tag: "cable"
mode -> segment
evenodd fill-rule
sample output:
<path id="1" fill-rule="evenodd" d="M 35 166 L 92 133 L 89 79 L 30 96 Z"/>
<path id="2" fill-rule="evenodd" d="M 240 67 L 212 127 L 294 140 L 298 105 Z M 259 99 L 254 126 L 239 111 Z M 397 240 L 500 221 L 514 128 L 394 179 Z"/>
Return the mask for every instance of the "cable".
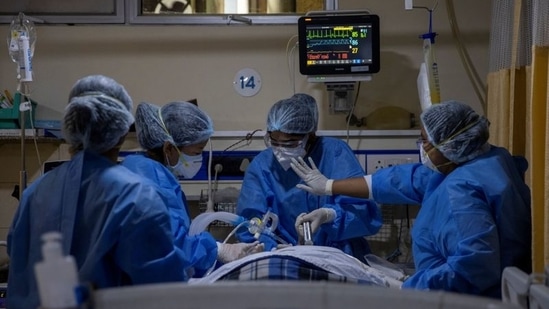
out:
<path id="1" fill-rule="evenodd" d="M 348 115 L 347 120 L 346 140 L 347 144 L 349 144 L 350 130 L 350 123 L 351 119 L 354 114 L 354 110 L 357 104 L 358 100 L 359 92 L 360 92 L 361 82 L 359 81 L 357 86 L 357 90 L 355 95 L 354 102 L 350 111 Z"/>
<path id="2" fill-rule="evenodd" d="M 407 227 L 408 237 L 411 238 L 410 234 L 411 232 L 411 227 L 410 220 L 411 222 L 410 213 L 410 206 L 408 203 L 406 206 L 406 217 Z M 410 261 L 411 256 L 412 258 L 412 263 L 413 261 L 413 257 L 411 254 L 411 246 L 408 246 L 407 250 L 407 254 L 405 258 L 406 263 L 407 265 Z"/>
<path id="3" fill-rule="evenodd" d="M 30 97 L 30 93 L 29 88 L 28 86 L 21 87 L 21 82 L 18 87 L 20 95 L 20 107 L 23 102 L 28 102 L 28 105 L 29 109 L 27 112 L 29 113 L 30 125 L 33 133 L 32 138 L 33 136 L 33 142 L 37 156 L 38 163 L 40 174 L 41 176 L 43 173 L 42 166 L 42 162 L 38 146 L 37 136 L 37 132 L 35 127 L 34 124 L 34 120 L 32 116 L 33 110 L 32 101 Z M 22 88 L 26 89 L 24 90 L 26 91 L 21 91 Z"/>
<path id="4" fill-rule="evenodd" d="M 292 71 L 290 81 L 291 79 L 292 87 L 292 92 L 294 95 L 296 91 L 295 87 L 297 86 L 295 84 L 296 76 L 295 70 L 296 72 L 295 65 L 295 58 L 294 54 L 297 46 L 297 44 L 293 46 L 290 53 L 290 58 L 294 59 L 293 64 L 293 65 L 291 68 Z"/>
<path id="5" fill-rule="evenodd" d="M 460 37 L 462 37 L 457 23 L 457 19 L 455 13 L 454 5 L 452 0 L 447 0 L 448 3 L 447 8 L 449 18 L 450 26 L 451 24 L 453 34 L 460 51 L 465 59 L 466 59 L 466 63 L 469 67 L 474 77 L 474 81 L 482 85 L 482 80 L 479 75 L 475 68 L 472 64 L 472 61 L 464 44 Z"/>
<path id="6" fill-rule="evenodd" d="M 397 247 L 396 248 L 386 259 L 388 261 L 392 263 L 396 263 L 394 262 L 397 261 L 397 258 L 402 255 L 400 248 L 401 241 L 402 231 L 403 220 L 401 218 L 400 223 L 400 225 L 398 229 L 397 243 Z"/>
<path id="7" fill-rule="evenodd" d="M 32 102 L 29 97 L 30 111 L 29 109 L 30 115 L 29 119 L 30 117 L 31 128 L 33 131 L 33 138 L 35 149 L 37 156 L 38 163 L 40 174 L 41 175 L 43 175 L 42 162 L 38 146 L 37 137 L 38 133 L 37 130 L 34 125 L 34 121 L 32 115 L 33 110 L 32 103 Z"/>
<path id="8" fill-rule="evenodd" d="M 440 1 L 436 0 L 435 0 L 432 8 L 431 8 L 424 6 L 413 6 L 412 8 L 426 9 L 427 10 L 432 13 L 433 12 L 435 11 L 438 6 L 438 2 Z"/>
<path id="9" fill-rule="evenodd" d="M 237 230 L 245 224 L 249 223 L 249 221 L 245 220 L 247 221 L 244 221 L 239 224 L 233 229 L 231 231 L 226 237 L 223 242 L 224 244 L 235 234 Z"/>
<path id="10" fill-rule="evenodd" d="M 222 151 L 225 152 L 229 150 L 233 150 L 233 151 L 250 145 L 252 141 L 254 134 L 260 131 L 262 131 L 262 129 L 255 129 L 255 130 L 251 132 L 246 134 L 245 137 L 227 147 Z M 242 143 L 245 142 L 245 145 L 243 145 L 237 146 Z"/>
<path id="11" fill-rule="evenodd" d="M 298 35 L 293 35 L 288 41 L 286 47 L 287 66 L 290 77 L 290 80 L 292 88 L 292 93 L 296 94 L 295 93 L 295 60 L 293 56 L 295 50 L 298 45 L 298 42 L 296 41 L 293 46 L 289 53 L 290 44 L 294 39 L 298 37 Z"/>
<path id="12" fill-rule="evenodd" d="M 447 13 L 455 43 L 463 65 L 468 77 L 485 113 L 487 112 L 486 101 L 487 92 L 486 87 L 483 82 L 474 66 L 466 48 L 465 47 L 462 41 L 460 31 L 458 26 L 453 3 L 453 0 L 447 0 Z"/>
<path id="13" fill-rule="evenodd" d="M 212 196 L 212 182 L 211 175 L 212 155 L 213 154 L 212 147 L 212 142 L 210 138 L 209 144 L 209 148 L 208 169 L 208 199 L 207 203 L 206 212 L 213 212 L 214 210 L 214 202 Z"/>

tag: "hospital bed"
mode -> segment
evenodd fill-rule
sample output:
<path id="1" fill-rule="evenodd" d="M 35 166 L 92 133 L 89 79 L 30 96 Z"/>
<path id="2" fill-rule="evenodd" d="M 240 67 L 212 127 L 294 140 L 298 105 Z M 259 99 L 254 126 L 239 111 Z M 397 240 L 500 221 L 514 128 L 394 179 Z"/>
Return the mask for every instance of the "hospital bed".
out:
<path id="1" fill-rule="evenodd" d="M 104 289 L 93 292 L 91 300 L 95 309 L 183 308 L 264 309 L 274 309 L 313 308 L 317 309 L 346 308 L 393 308 L 406 307 L 407 309 L 432 308 L 450 309 L 455 308 L 488 308 L 492 309 L 507 308 L 519 308 L 512 304 L 508 304 L 492 299 L 439 291 L 426 291 L 400 290 L 400 281 L 393 279 L 393 274 L 367 265 L 337 249 L 328 247 L 308 246 L 295 246 L 271 252 L 258 253 L 224 265 L 204 278 L 193 280 L 188 283 L 168 283 Z M 272 280 L 270 276 L 257 275 L 263 271 L 255 265 L 249 274 L 242 269 L 256 262 L 281 257 L 299 261 L 312 267 L 317 266 L 338 277 L 338 280 L 311 281 L 306 278 L 297 278 Z M 283 269 L 274 277 L 292 272 L 292 267 Z"/>
<path id="2" fill-rule="evenodd" d="M 403 280 L 407 274 L 395 268 L 390 268 L 374 259 L 370 266 L 336 248 L 323 246 L 292 246 L 272 251 L 253 254 L 224 265 L 205 277 L 190 280 L 189 284 L 198 285 L 207 285 L 222 281 L 232 280 L 245 281 L 272 280 L 301 281 L 325 281 L 366 285 L 400 289 Z"/>
<path id="3" fill-rule="evenodd" d="M 375 286 L 350 285 L 331 282 L 314 282 L 246 281 L 242 282 L 234 281 L 226 281 L 204 286 L 179 283 L 169 283 L 105 289 L 93 292 L 93 305 L 95 309 L 138 309 L 152 308 L 173 309 L 177 308 L 232 309 L 282 309 L 313 308 L 317 309 L 390 308 L 423 309 L 479 309 L 483 308 L 490 309 L 520 308 L 511 304 L 507 304 L 497 300 L 445 292 L 437 292 L 389 289 Z"/>
<path id="4" fill-rule="evenodd" d="M 502 276 L 502 299 L 504 302 L 516 305 L 522 309 L 549 309 L 549 266 L 545 269 L 545 274 L 527 274 L 516 267 L 508 267 L 504 269 Z"/>

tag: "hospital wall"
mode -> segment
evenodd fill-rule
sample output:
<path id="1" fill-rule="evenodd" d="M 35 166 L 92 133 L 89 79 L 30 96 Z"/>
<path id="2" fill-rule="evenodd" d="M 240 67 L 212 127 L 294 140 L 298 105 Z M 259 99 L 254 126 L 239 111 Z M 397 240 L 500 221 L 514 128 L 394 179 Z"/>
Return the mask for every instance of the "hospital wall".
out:
<path id="1" fill-rule="evenodd" d="M 273 103 L 296 92 L 307 92 L 317 99 L 320 109 L 319 129 L 322 134 L 339 136 L 344 139 L 347 132 L 345 114 L 329 114 L 327 93 L 324 84 L 310 83 L 298 71 L 297 53 L 290 52 L 295 43 L 297 32 L 297 25 L 219 25 L 215 26 L 163 25 L 37 25 L 37 38 L 33 62 L 34 80 L 30 85 L 32 99 L 38 102 L 36 120 L 61 120 L 69 91 L 77 79 L 89 74 L 102 74 L 110 76 L 124 84 L 136 103 L 146 101 L 161 105 L 171 101 L 197 98 L 199 106 L 211 116 L 215 124 L 216 135 L 213 140 L 214 148 L 222 150 L 255 129 L 264 129 L 267 111 Z M 416 82 L 419 66 L 422 61 L 422 41 L 417 36 L 428 31 L 428 12 L 423 9 L 404 11 L 404 1 L 370 1 L 366 6 L 364 1 L 341 1 L 339 6 L 340 10 L 355 9 L 367 9 L 381 17 L 381 71 L 368 82 L 362 82 L 355 111 L 357 117 L 365 117 L 377 108 L 388 105 L 399 106 L 415 114 L 418 120 L 420 111 Z M 446 1 L 440 1 L 434 13 L 433 30 L 438 33 L 435 45 L 440 77 L 442 100 L 455 99 L 469 103 L 480 112 L 481 108 L 457 52 L 446 12 Z M 461 0 L 454 3 L 462 38 L 480 75 L 486 77 L 488 66 L 489 36 L 491 1 Z M 18 202 L 11 195 L 15 184 L 19 183 L 21 167 L 21 146 L 18 139 L 2 139 L 0 145 L 0 240 L 5 238 Z M 391 133 L 371 131 L 366 127 L 351 127 L 349 143 L 353 149 L 415 149 L 418 128 Z M 58 141 L 27 141 L 25 149 L 26 167 L 29 183 L 40 175 L 40 161 L 68 159 L 67 146 Z M 244 97 L 235 92 L 232 80 L 241 68 L 253 68 L 260 74 L 262 87 L 256 96 Z M 0 88 L 14 92 L 17 84 L 15 64 L 11 62 L 6 48 L 0 54 Z M 247 149 L 260 150 L 265 146 L 257 138 Z M 132 136 L 124 148 L 129 149 L 139 148 Z M 431 6 L 434 1 L 417 1 L 413 4 Z M 0 33 L 8 34 L 8 25 L 0 25 Z M 195 188 L 206 187 L 206 183 L 197 183 Z M 0 248 L 0 259 L 5 255 Z"/>

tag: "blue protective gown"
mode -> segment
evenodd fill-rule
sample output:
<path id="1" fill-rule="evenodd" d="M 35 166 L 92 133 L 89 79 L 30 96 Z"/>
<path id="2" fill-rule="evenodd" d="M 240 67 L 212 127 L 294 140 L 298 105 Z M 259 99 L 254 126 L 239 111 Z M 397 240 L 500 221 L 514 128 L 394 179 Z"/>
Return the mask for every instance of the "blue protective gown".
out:
<path id="1" fill-rule="evenodd" d="M 395 204 L 422 204 L 412 229 L 413 255 L 417 272 L 404 282 L 403 287 L 408 288 L 443 290 L 500 298 L 501 276 L 504 267 L 515 266 L 528 273 L 531 273 L 531 226 L 530 191 L 522 177 L 527 167 L 516 165 L 513 157 L 503 148 L 492 146 L 489 152 L 459 166 L 449 174 L 445 176 L 420 164 L 400 165 L 380 170 L 372 175 L 372 196 L 378 203 Z"/>
<path id="2" fill-rule="evenodd" d="M 142 154 L 128 155 L 122 162 L 122 165 L 134 172 L 150 180 L 156 184 L 157 188 L 168 207 L 171 217 L 171 224 L 176 246 L 182 250 L 186 255 L 185 268 L 190 273 L 197 277 L 203 276 L 216 260 L 217 254 L 217 246 L 216 241 L 209 233 L 205 232 L 191 236 L 188 235 L 190 224 L 190 217 L 186 202 L 186 198 L 176 177 L 162 164 Z"/>
<path id="3" fill-rule="evenodd" d="M 34 273 L 34 265 L 42 260 L 40 236 L 45 232 L 58 231 L 63 234 L 63 250 L 75 258 L 80 281 L 90 283 L 98 288 L 171 281 L 184 281 L 188 279 L 184 269 L 187 264 L 186 252 L 176 247 L 172 233 L 169 211 L 155 188 L 145 179 L 101 156 L 81 151 L 69 161 L 40 177 L 25 190 L 8 234 L 8 252 L 10 259 L 7 300 L 9 309 L 19 309 L 38 308 L 39 300 Z"/>
<path id="4" fill-rule="evenodd" d="M 322 225 L 313 238 L 314 244 L 335 247 L 363 261 L 366 254 L 371 252 L 364 236 L 374 235 L 380 229 L 382 222 L 381 213 L 377 204 L 371 200 L 354 198 L 340 195 L 328 196 L 317 196 L 295 187 L 302 180 L 290 169 L 286 172 L 276 159 L 270 147 L 257 155 L 251 162 L 246 171 L 237 205 L 237 214 L 249 219 L 256 217 L 260 218 L 269 210 L 278 215 L 279 221 L 275 234 L 291 244 L 297 244 L 298 235 L 294 225 L 298 214 L 307 213 L 322 207 L 333 208 L 336 212 L 336 219 L 331 223 Z M 329 178 L 336 179 L 364 176 L 364 172 L 355 155 L 346 143 L 338 139 L 327 137 L 318 137 L 308 154 L 314 161 L 321 172 Z M 277 242 L 271 237 L 263 235 L 258 239 L 265 244 L 265 250 L 269 251 L 277 246 Z M 243 242 L 252 242 L 255 238 L 245 229 L 240 229 L 236 236 Z"/>

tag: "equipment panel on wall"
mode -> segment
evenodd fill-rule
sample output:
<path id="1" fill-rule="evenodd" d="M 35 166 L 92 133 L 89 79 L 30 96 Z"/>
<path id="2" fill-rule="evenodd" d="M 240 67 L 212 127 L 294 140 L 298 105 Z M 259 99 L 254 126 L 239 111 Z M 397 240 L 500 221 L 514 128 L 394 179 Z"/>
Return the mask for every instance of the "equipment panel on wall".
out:
<path id="1" fill-rule="evenodd" d="M 415 163 L 420 162 L 419 157 L 419 150 L 372 150 L 370 151 L 359 152 L 359 156 L 364 159 L 364 167 L 366 174 L 371 174 L 375 173 L 379 169 L 396 165 L 401 164 L 411 163 Z"/>

